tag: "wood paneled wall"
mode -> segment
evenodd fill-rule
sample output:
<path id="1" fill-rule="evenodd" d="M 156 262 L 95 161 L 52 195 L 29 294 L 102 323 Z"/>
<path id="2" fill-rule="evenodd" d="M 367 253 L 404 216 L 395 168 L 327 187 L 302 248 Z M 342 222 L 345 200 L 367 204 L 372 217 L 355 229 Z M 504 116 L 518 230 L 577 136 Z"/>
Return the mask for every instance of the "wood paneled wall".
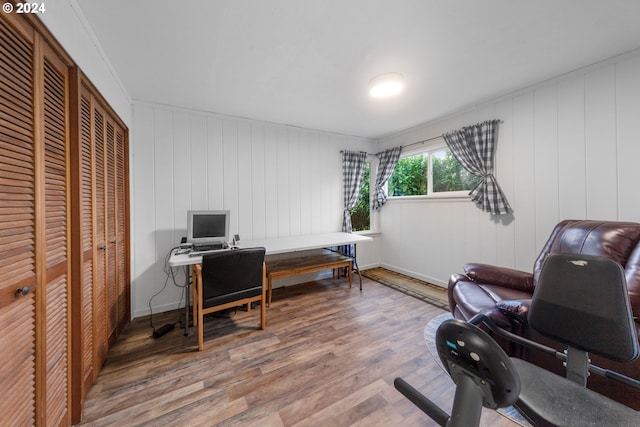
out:
<path id="1" fill-rule="evenodd" d="M 531 271 L 534 260 L 557 222 L 569 218 L 583 218 L 640 221 L 640 208 L 638 166 L 640 146 L 637 128 L 640 118 L 640 51 L 636 51 L 466 110 L 442 120 L 417 127 L 380 140 L 381 148 L 423 140 L 466 125 L 493 118 L 501 119 L 496 160 L 497 178 L 514 210 L 512 216 L 494 217 L 480 211 L 468 200 L 392 200 L 381 210 L 381 260 L 384 265 L 444 285 L 451 273 L 461 272 L 464 262 L 478 261 Z"/>
<path id="2" fill-rule="evenodd" d="M 149 314 L 149 299 L 165 285 L 165 256 L 186 234 L 186 212 L 190 209 L 229 209 L 231 213 L 230 231 L 245 240 L 340 231 L 342 216 L 342 178 L 340 150 L 348 149 L 372 151 L 376 145 L 374 140 L 346 136 L 288 126 L 135 102 L 132 168 L 133 245 L 133 316 Z M 181 301 L 181 289 L 170 284 L 152 302 L 153 311 L 173 310 Z"/>

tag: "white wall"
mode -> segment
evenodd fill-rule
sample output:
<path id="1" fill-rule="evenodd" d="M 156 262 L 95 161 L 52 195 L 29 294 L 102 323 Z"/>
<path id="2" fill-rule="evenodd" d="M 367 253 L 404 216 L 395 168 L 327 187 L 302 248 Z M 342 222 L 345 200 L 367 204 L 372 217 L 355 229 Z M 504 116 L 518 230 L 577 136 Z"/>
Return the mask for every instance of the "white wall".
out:
<path id="1" fill-rule="evenodd" d="M 640 51 L 636 51 L 499 99 L 466 110 L 439 121 L 425 124 L 380 140 L 381 149 L 422 140 L 471 124 L 494 118 L 501 119 L 496 160 L 496 176 L 514 211 L 513 216 L 493 217 L 477 209 L 469 199 L 390 201 L 381 211 L 381 259 L 384 266 L 444 285 L 451 273 L 460 272 L 466 262 L 482 262 L 531 271 L 533 263 L 555 224 L 563 219 L 576 218 L 640 221 L 640 208 L 638 164 L 640 157 Z"/>
<path id="2" fill-rule="evenodd" d="M 232 117 L 135 102 L 134 107 L 132 146 L 132 314 L 135 318 L 149 313 L 149 299 L 164 287 L 166 279 L 165 256 L 186 234 L 186 214 L 188 209 L 229 209 L 231 213 L 230 231 L 245 240 L 340 231 L 342 216 L 342 177 L 340 149 L 369 150 L 376 141 Z M 174 309 L 181 301 L 181 290 L 170 282 L 152 302 L 153 312 Z M 184 280 L 181 274 L 178 283 Z"/>
<path id="3" fill-rule="evenodd" d="M 640 121 L 640 52 L 633 52 L 560 78 L 382 139 L 381 148 L 418 141 L 486 119 L 500 118 L 496 175 L 514 210 L 514 216 L 495 218 L 478 210 L 469 200 L 391 201 L 381 210 L 379 245 L 359 248 L 360 265 L 375 265 L 378 259 L 384 266 L 444 285 L 451 273 L 461 271 L 464 262 L 479 261 L 528 270 L 555 223 L 564 218 L 592 218 L 640 221 L 640 198 L 636 193 L 640 180 L 636 172 L 640 148 L 635 124 Z M 147 314 L 149 298 L 164 285 L 163 256 L 184 234 L 187 208 L 227 208 L 233 210 L 232 229 L 246 239 L 338 230 L 341 206 L 340 148 L 369 150 L 373 141 L 284 126 L 144 104 L 132 103 L 74 0 L 60 0 L 47 5 L 47 12 L 39 17 L 130 128 L 132 252 L 132 316 Z M 179 290 L 172 285 L 152 302 L 158 310 L 172 309 L 180 300 Z"/>
<path id="4" fill-rule="evenodd" d="M 186 233 L 186 210 L 191 209 L 223 208 L 232 210 L 231 230 L 246 239 L 326 232 L 340 230 L 342 207 L 340 149 L 369 150 L 376 141 L 254 121 L 140 103 L 134 105 L 75 0 L 60 0 L 47 5 L 47 12 L 39 16 L 45 25 L 130 129 L 131 229 L 131 248 L 132 318 L 149 313 L 149 298 L 165 285 L 164 254 Z M 183 304 L 181 291 L 169 282 L 166 289 L 152 301 L 154 311 L 164 311 Z M 370 249 L 359 247 L 359 257 L 365 264 L 378 265 L 378 254 L 372 244 Z"/>
<path id="5" fill-rule="evenodd" d="M 46 12 L 38 15 L 41 20 L 79 67 L 85 74 L 127 126 L 131 128 L 132 118 L 131 101 L 129 95 L 122 84 L 97 40 L 75 0 L 57 0 L 53 2 L 46 2 Z"/>

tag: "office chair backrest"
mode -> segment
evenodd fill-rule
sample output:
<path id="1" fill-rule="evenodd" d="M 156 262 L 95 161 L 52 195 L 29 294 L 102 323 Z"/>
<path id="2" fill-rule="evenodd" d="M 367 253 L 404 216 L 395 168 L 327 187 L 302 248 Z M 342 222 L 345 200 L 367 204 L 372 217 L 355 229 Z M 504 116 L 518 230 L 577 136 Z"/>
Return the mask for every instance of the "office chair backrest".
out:
<path id="1" fill-rule="evenodd" d="M 219 305 L 244 296 L 252 296 L 261 293 L 263 281 L 263 265 L 265 257 L 265 248 L 248 248 L 230 250 L 212 253 L 203 256 L 202 267 L 203 289 L 203 306 Z"/>
<path id="2" fill-rule="evenodd" d="M 534 292 L 528 319 L 531 326 L 540 333 L 583 351 L 597 354 L 616 361 L 631 361 L 639 356 L 638 342 L 627 291 L 624 271 L 619 264 L 607 258 L 597 256 L 574 254 L 556 254 L 547 256 Z"/>

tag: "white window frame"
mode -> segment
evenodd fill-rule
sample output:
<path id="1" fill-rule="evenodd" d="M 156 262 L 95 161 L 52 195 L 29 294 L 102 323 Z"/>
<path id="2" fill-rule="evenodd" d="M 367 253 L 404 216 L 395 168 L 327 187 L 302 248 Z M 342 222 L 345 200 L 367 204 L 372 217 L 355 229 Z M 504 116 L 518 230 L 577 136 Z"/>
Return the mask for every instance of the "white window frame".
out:
<path id="1" fill-rule="evenodd" d="M 444 150 L 448 150 L 448 148 L 442 137 L 428 143 L 422 144 L 402 152 L 400 159 L 410 157 L 422 154 L 423 155 L 428 155 L 428 164 L 427 195 L 393 196 L 389 195 L 388 200 L 405 200 L 428 199 L 457 198 L 469 198 L 469 190 L 465 190 L 438 192 L 433 192 L 433 172 L 432 161 L 434 153 Z"/>

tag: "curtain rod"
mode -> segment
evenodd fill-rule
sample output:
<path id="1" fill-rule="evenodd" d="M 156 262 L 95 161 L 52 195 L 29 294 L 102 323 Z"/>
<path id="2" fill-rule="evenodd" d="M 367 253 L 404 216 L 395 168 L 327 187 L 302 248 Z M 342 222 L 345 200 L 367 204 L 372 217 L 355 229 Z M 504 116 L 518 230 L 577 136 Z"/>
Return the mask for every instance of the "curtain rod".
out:
<path id="1" fill-rule="evenodd" d="M 437 139 L 441 139 L 442 138 L 442 134 L 438 136 L 432 137 L 427 139 L 415 142 L 405 145 L 402 146 L 402 148 L 405 148 L 420 144 L 424 144 L 424 143 L 432 141 Z"/>
<path id="2" fill-rule="evenodd" d="M 415 142 L 405 145 L 402 146 L 402 148 L 406 148 L 412 146 L 425 143 L 436 139 L 442 138 L 441 134 L 440 136 L 433 137 L 423 140 Z M 364 152 L 369 156 L 376 155 L 363 151 L 360 152 Z M 341 154 L 344 153 L 345 150 L 341 150 L 340 152 Z"/>
<path id="3" fill-rule="evenodd" d="M 443 135 L 438 135 L 427 139 L 415 142 L 405 145 L 402 146 L 402 148 L 405 148 L 420 144 L 424 144 L 424 143 L 432 141 L 443 137 Z M 498 123 L 503 123 L 503 120 L 497 120 Z"/>
<path id="4" fill-rule="evenodd" d="M 421 144 L 435 140 L 443 137 L 443 135 L 440 135 L 422 140 L 416 142 L 410 143 L 406 145 L 402 145 L 402 149 L 409 147 Z M 503 120 L 498 120 L 498 123 L 503 123 Z M 366 152 L 364 152 L 368 155 L 373 155 L 373 154 Z M 344 153 L 344 150 L 341 150 L 340 153 Z M 363 152 L 365 151 L 360 151 Z"/>

